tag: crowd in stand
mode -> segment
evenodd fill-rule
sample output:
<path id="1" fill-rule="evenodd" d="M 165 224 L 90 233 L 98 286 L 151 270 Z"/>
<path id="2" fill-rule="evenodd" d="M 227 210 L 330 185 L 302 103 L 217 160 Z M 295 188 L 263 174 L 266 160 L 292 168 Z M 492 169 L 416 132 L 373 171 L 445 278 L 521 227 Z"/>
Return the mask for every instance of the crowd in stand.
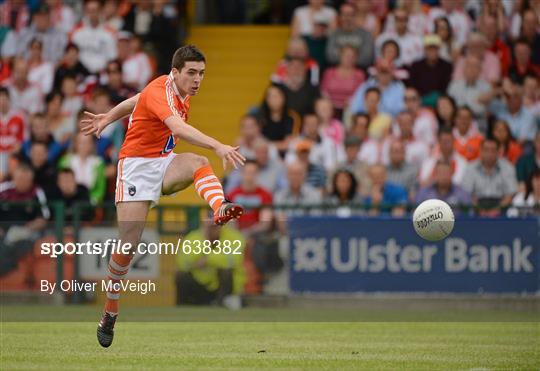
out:
<path id="1" fill-rule="evenodd" d="M 284 56 L 270 77 L 262 102 L 241 118 L 237 143 L 249 161 L 246 167 L 226 175 L 226 191 L 230 199 L 255 209 L 241 220 L 241 229 L 260 228 L 260 205 L 304 205 L 324 203 L 338 207 L 345 216 L 356 211 L 343 206 L 358 205 L 368 213 L 389 212 L 396 216 L 407 212 L 406 205 L 437 197 L 453 205 L 474 206 L 483 215 L 498 215 L 511 205 L 532 207 L 540 205 L 540 25 L 540 0 L 397 0 L 381 1 L 359 0 L 333 1 L 257 1 L 264 8 L 251 19 L 257 23 L 290 22 L 291 36 Z M 157 74 L 167 73 L 171 54 L 179 44 L 178 37 L 184 2 L 157 1 L 74 1 L 48 0 L 39 2 L 9 1 L 0 2 L 0 177 L 2 198 L 43 200 L 37 186 L 48 199 L 85 200 L 95 204 L 114 199 L 116 163 L 127 123 L 115 122 L 97 139 L 78 134 L 78 123 L 84 109 L 100 114 L 139 91 Z M 288 17 L 286 9 L 297 4 Z"/>

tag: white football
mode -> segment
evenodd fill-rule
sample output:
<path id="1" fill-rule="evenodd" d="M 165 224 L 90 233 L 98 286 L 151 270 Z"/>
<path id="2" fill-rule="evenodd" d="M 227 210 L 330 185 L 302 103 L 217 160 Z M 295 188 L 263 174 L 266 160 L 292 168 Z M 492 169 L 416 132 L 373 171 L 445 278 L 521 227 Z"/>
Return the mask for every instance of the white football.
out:
<path id="1" fill-rule="evenodd" d="M 413 219 L 414 228 L 418 235 L 423 238 L 430 241 L 437 241 L 445 238 L 452 232 L 455 220 L 453 212 L 450 206 L 444 201 L 437 199 L 430 199 L 421 203 L 414 212 Z"/>

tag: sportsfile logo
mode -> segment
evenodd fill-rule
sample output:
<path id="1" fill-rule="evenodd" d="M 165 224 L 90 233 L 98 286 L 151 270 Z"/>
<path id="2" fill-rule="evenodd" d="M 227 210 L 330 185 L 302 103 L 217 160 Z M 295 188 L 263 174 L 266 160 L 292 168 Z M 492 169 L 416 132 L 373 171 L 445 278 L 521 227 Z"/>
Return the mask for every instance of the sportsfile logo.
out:
<path id="1" fill-rule="evenodd" d="M 388 239 L 385 244 L 371 244 L 367 238 L 352 238 L 348 240 L 346 246 L 342 246 L 342 240 L 338 238 L 294 238 L 293 270 L 297 272 L 324 272 L 331 270 L 341 273 L 357 272 L 376 273 L 383 272 L 398 273 L 403 272 L 407 273 L 428 272 L 433 271 L 434 261 L 439 254 L 443 254 L 444 262 L 444 270 L 449 273 L 458 273 L 467 271 L 473 273 L 503 272 L 508 273 L 530 273 L 534 271 L 532 260 L 533 247 L 529 245 L 524 245 L 520 238 L 514 238 L 511 245 L 498 245 L 488 246 L 477 244 L 469 246 L 463 238 L 447 238 L 442 249 L 434 245 L 426 245 L 420 246 L 412 244 L 401 246 L 392 238 Z"/>

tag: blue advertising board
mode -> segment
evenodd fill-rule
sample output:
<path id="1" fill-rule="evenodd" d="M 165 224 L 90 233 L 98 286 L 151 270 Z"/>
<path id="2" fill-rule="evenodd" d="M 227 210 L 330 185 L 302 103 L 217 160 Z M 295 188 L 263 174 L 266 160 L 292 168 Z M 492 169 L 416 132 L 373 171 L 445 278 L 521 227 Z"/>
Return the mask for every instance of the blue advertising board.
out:
<path id="1" fill-rule="evenodd" d="M 453 293 L 539 293 L 540 238 L 539 220 L 535 218 L 519 219 L 458 219 L 450 236 L 439 242 L 425 241 L 416 234 L 410 219 L 382 219 L 323 217 L 295 217 L 289 221 L 290 243 L 290 284 L 292 292 L 430 292 Z"/>

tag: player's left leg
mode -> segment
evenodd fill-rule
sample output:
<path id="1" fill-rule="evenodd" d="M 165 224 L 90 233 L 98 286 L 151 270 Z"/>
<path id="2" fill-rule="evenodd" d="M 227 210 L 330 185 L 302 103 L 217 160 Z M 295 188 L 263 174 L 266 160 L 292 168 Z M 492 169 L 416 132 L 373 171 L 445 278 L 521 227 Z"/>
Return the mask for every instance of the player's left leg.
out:
<path id="1" fill-rule="evenodd" d="M 214 222 L 220 225 L 224 224 L 231 220 L 240 217 L 244 209 L 240 206 L 225 200 L 223 189 L 219 180 L 215 175 L 208 161 L 205 157 L 191 153 L 182 153 L 176 155 L 167 168 L 162 185 L 162 193 L 166 195 L 175 193 L 188 187 L 191 183 L 195 183 L 195 187 L 198 194 L 207 202 L 214 212 Z"/>

